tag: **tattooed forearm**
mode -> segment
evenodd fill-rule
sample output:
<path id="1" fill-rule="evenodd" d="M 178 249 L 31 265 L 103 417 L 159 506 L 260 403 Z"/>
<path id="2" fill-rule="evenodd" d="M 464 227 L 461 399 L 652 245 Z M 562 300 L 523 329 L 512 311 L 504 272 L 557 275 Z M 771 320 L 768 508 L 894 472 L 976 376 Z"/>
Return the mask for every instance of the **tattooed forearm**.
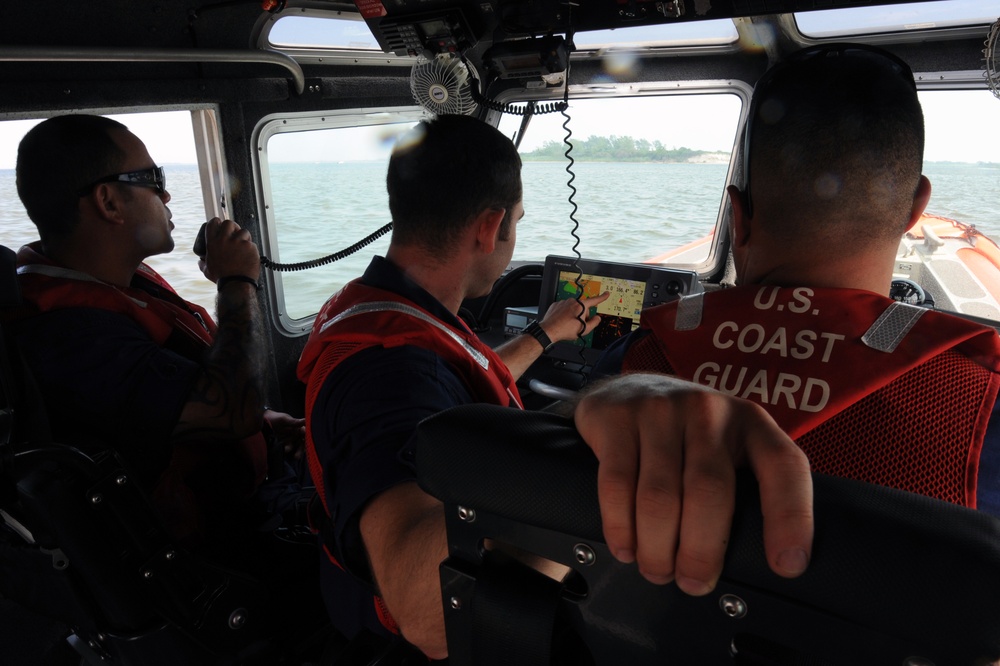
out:
<path id="1" fill-rule="evenodd" d="M 219 292 L 217 304 L 218 330 L 215 341 L 206 354 L 204 368 L 185 406 L 174 434 L 183 439 L 205 437 L 245 437 L 260 429 L 264 405 L 262 373 L 264 356 L 264 347 L 261 314 L 256 292 L 251 284 L 236 282 L 228 285 Z"/>

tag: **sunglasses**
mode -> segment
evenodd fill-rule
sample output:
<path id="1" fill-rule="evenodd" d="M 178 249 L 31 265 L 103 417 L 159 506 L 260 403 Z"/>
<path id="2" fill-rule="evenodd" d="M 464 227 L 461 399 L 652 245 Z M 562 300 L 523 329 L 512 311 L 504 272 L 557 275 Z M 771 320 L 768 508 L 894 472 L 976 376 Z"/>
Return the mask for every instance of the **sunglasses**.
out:
<path id="1" fill-rule="evenodd" d="M 916 91 L 916 85 L 912 71 L 906 63 L 895 55 L 878 48 L 862 44 L 837 43 L 816 46 L 796 52 L 767 70 L 755 85 L 744 130 L 742 160 L 744 179 L 743 191 L 746 204 L 747 215 L 752 217 L 752 202 L 750 192 L 750 159 L 751 131 L 762 103 L 770 97 L 772 87 L 777 76 L 791 65 L 822 58 L 848 58 L 858 61 L 888 65 L 890 70 L 906 81 L 912 89 Z"/>
<path id="2" fill-rule="evenodd" d="M 152 167 L 147 169 L 110 175 L 100 178 L 80 190 L 79 196 L 83 197 L 99 184 L 105 183 L 120 182 L 129 185 L 154 188 L 159 196 L 166 192 L 165 175 L 163 167 Z"/>

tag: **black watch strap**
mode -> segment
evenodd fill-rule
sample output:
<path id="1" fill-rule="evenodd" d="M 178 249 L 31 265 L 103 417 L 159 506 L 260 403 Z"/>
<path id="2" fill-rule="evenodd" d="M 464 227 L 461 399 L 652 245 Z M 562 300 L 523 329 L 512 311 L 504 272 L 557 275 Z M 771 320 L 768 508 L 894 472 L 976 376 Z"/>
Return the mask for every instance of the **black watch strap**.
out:
<path id="1" fill-rule="evenodd" d="M 541 345 L 544 351 L 546 351 L 554 344 L 542 328 L 537 320 L 533 320 L 523 329 L 523 333 L 534 337 Z"/>

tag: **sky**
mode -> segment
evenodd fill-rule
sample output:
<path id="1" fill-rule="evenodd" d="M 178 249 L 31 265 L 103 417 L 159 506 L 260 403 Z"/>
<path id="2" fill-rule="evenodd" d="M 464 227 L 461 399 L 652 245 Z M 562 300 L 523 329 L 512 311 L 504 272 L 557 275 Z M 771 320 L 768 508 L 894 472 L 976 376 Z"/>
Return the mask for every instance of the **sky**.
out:
<path id="1" fill-rule="evenodd" d="M 702 95 L 571 101 L 570 126 L 574 137 L 585 139 L 592 135 L 614 135 L 659 140 L 668 148 L 686 147 L 698 150 L 727 151 L 731 148 L 739 112 L 738 99 L 731 95 Z M 952 91 L 920 92 L 927 129 L 926 161 L 1000 162 L 1000 108 L 1000 101 L 988 91 Z M 269 159 L 276 161 L 329 161 L 331 155 L 365 160 L 386 159 L 399 127 L 379 126 L 365 132 L 351 131 L 331 132 L 328 141 L 317 140 L 317 133 L 305 132 L 276 135 L 269 144 Z M 153 159 L 161 164 L 194 163 L 194 142 L 189 112 L 130 114 L 110 116 L 125 124 L 144 141 Z M 14 169 L 18 141 L 38 120 L 0 121 L 0 169 Z M 530 151 L 546 140 L 561 139 L 564 133 L 561 114 L 533 118 L 521 149 Z M 505 114 L 500 127 L 510 137 L 517 129 L 521 119 Z M 684 121 L 691 118 L 701 119 L 697 124 Z"/>
<path id="2" fill-rule="evenodd" d="M 181 163 L 195 163 L 195 147 L 190 113 L 186 111 L 109 115 L 107 116 L 123 123 L 146 144 L 148 151 L 155 161 L 160 164 Z M 24 134 L 41 120 L 15 120 L 11 121 L 0 121 L 0 169 L 13 169 L 16 164 L 17 147 Z"/>

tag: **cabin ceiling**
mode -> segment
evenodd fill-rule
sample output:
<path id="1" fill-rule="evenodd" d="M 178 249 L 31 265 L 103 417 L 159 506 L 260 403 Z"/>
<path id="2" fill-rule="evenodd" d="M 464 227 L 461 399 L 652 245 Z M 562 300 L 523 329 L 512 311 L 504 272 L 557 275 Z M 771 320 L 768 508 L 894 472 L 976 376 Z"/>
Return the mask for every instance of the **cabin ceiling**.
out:
<path id="1" fill-rule="evenodd" d="M 5 46 L 48 46 L 192 48 L 249 48 L 254 23 L 263 12 L 259 0 L 218 2 L 193 1 L 105 0 L 98 2 L 76 2 L 64 0 L 34 0 L 30 2 L 11 3 L 5 10 L 5 19 L 0 29 L 0 41 Z"/>
<path id="2" fill-rule="evenodd" d="M 0 31 L 0 95 L 6 100 L 6 111 L 40 106 L 49 109 L 99 108 L 121 103 L 121 83 L 130 82 L 145 86 L 143 97 L 150 103 L 210 103 L 222 99 L 278 100 L 302 96 L 303 89 L 319 91 L 316 97 L 330 97 L 332 89 L 349 79 L 367 76 L 398 88 L 398 94 L 363 100 L 367 103 L 409 98 L 405 72 L 390 78 L 380 63 L 305 57 L 298 65 L 283 54 L 260 50 L 261 34 L 273 18 L 301 13 L 342 12 L 363 17 L 385 51 L 406 56 L 408 48 L 400 42 L 401 25 L 433 24 L 437 18 L 449 17 L 449 25 L 467 24 L 475 47 L 459 48 L 478 66 L 491 44 L 527 36 L 753 15 L 755 22 L 768 23 L 779 40 L 784 39 L 778 15 L 789 12 L 897 3 L 891 0 L 580 0 L 568 12 L 566 0 L 358 0 L 351 2 L 312 0 L 32 0 L 6 4 Z M 713 69 L 713 54 L 671 54 L 670 62 L 652 61 L 645 75 L 660 79 L 737 76 L 753 80 L 766 65 L 767 57 L 747 53 L 736 70 L 730 60 Z M 978 37 L 966 44 L 930 45 L 904 54 L 916 68 L 978 69 L 982 39 Z M 286 59 L 286 63 L 236 58 L 219 60 L 231 52 Z M 574 81 L 589 80 L 586 63 L 574 69 Z M 215 60 L 202 55 L 207 51 L 222 51 Z M 779 50 L 794 48 L 795 44 L 778 43 Z M 394 62 L 408 66 L 406 58 Z M 900 44 L 904 52 L 912 45 Z"/>
<path id="3" fill-rule="evenodd" d="M 272 6 L 272 13 L 289 13 L 309 8 L 357 12 L 356 4 L 323 0 L 216 0 L 103 0 L 83 3 L 78 0 L 35 0 L 5 4 L 0 36 L 2 46 L 189 48 L 240 49 L 256 47 L 256 25 L 270 15 L 262 6 Z M 567 13 L 565 0 L 384 0 L 358 0 L 357 5 L 386 12 L 388 18 L 417 14 L 428 15 L 458 9 L 480 24 L 477 29 L 497 37 L 575 30 L 616 28 L 625 26 L 883 4 L 894 4 L 896 0 L 677 0 L 683 4 L 683 17 L 664 17 L 664 3 L 651 0 L 584 0 Z"/>

